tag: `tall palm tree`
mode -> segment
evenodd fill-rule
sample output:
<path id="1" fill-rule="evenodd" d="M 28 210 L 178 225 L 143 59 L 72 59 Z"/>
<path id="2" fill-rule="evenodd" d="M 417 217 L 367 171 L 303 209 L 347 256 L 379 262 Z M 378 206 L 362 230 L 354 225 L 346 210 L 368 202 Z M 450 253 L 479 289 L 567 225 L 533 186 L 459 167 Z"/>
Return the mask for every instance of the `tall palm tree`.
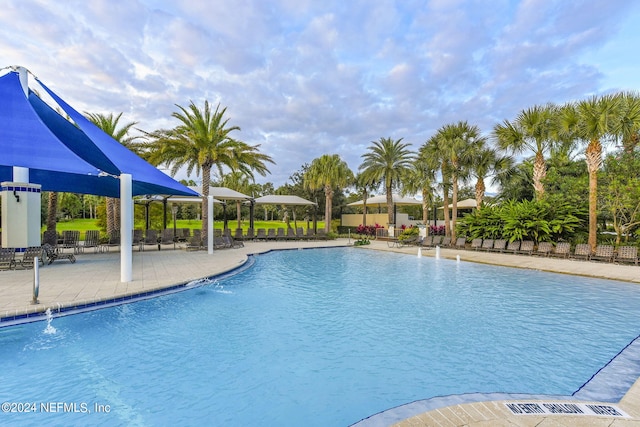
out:
<path id="1" fill-rule="evenodd" d="M 533 151 L 535 158 L 533 168 L 533 185 L 536 198 L 541 199 L 544 195 L 544 188 L 543 181 L 546 174 L 546 167 L 545 154 L 552 148 L 557 129 L 558 108 L 551 104 L 543 106 L 535 106 L 521 111 L 513 122 L 506 120 L 501 124 L 495 125 L 493 133 L 499 148 L 510 151 L 514 154 L 518 154 L 528 150 Z"/>
<path id="2" fill-rule="evenodd" d="M 359 168 L 366 179 L 383 183 L 385 187 L 389 224 L 395 224 L 393 208 L 393 189 L 399 186 L 402 178 L 410 168 L 414 153 L 408 148 L 410 144 L 402 142 L 403 137 L 398 140 L 394 140 L 390 138 L 380 138 L 380 141 L 373 141 L 371 146 L 368 148 L 368 152 L 362 155 L 363 161 Z"/>
<path id="3" fill-rule="evenodd" d="M 476 178 L 475 191 L 475 197 L 477 209 L 481 209 L 486 189 L 485 180 L 489 175 L 494 175 L 493 183 L 499 182 L 498 174 L 511 174 L 513 166 L 513 158 L 510 156 L 501 156 L 496 148 L 488 147 L 484 143 L 477 146 L 471 155 L 472 175 Z"/>
<path id="4" fill-rule="evenodd" d="M 85 117 L 104 132 L 123 145 L 137 154 L 141 153 L 141 147 L 137 142 L 141 136 L 134 136 L 130 135 L 130 131 L 138 122 L 129 122 L 120 126 L 120 120 L 122 116 L 122 112 L 115 116 L 111 113 L 107 115 L 99 113 L 85 113 Z M 105 198 L 106 208 L 106 216 L 107 232 L 110 236 L 115 230 L 119 230 L 120 226 L 118 219 L 120 216 L 120 204 L 112 197 Z"/>
<path id="5" fill-rule="evenodd" d="M 448 208 L 449 204 L 449 195 L 451 184 L 450 159 L 440 147 L 441 143 L 440 136 L 438 133 L 432 136 L 420 147 L 418 157 L 424 159 L 429 162 L 433 162 L 436 170 L 439 169 L 440 171 L 441 180 L 440 187 L 443 193 L 443 211 L 445 227 L 445 233 L 448 237 L 450 234 L 450 213 Z"/>
<path id="6" fill-rule="evenodd" d="M 329 155 L 326 154 L 318 158 L 314 159 L 304 175 L 303 182 L 304 187 L 313 191 L 317 189 L 323 189 L 325 194 L 325 232 L 330 232 L 332 212 L 332 200 L 334 193 L 334 189 L 342 189 L 349 185 L 353 180 L 353 174 L 346 163 L 337 154 Z"/>
<path id="7" fill-rule="evenodd" d="M 379 186 L 379 182 L 369 180 L 361 172 L 355 176 L 354 183 L 356 190 L 361 196 L 363 200 L 363 208 L 362 225 L 365 226 L 367 225 L 366 215 L 367 217 L 367 200 L 372 192 L 376 190 Z"/>
<path id="8" fill-rule="evenodd" d="M 270 156 L 258 152 L 259 145 L 252 146 L 232 138 L 230 134 L 234 131 L 240 131 L 240 127 L 229 125 L 229 119 L 224 117 L 227 109 L 218 104 L 213 111 L 206 100 L 202 110 L 192 101 L 188 107 L 177 106 L 179 110 L 171 114 L 180 122 L 174 129 L 159 130 L 146 135 L 150 138 L 148 160 L 154 164 L 167 164 L 170 168 L 171 174 L 175 175 L 180 168 L 185 167 L 189 175 L 195 170 L 197 174 L 202 174 L 202 192 L 203 196 L 202 211 L 202 229 L 204 237 L 208 234 L 209 220 L 206 200 L 209 194 L 212 169 L 216 169 L 219 176 L 223 177 L 223 168 L 226 167 L 233 171 L 251 172 L 255 171 L 263 175 L 268 172 L 265 162 L 274 163 Z"/>
<path id="9" fill-rule="evenodd" d="M 616 95 L 619 103 L 620 113 L 618 118 L 619 122 L 618 136 L 622 143 L 623 148 L 626 153 L 632 153 L 640 141 L 640 94 L 637 92 L 623 92 Z"/>
<path id="10" fill-rule="evenodd" d="M 451 236 L 453 242 L 456 238 L 455 230 L 457 217 L 458 180 L 467 178 L 470 172 L 473 151 L 477 151 L 476 146 L 485 144 L 486 140 L 482 135 L 478 126 L 470 125 L 465 120 L 454 124 L 445 125 L 438 130 L 435 136 L 427 144 L 426 152 L 431 156 L 441 160 L 441 171 L 444 184 L 448 178 L 450 182 L 452 193 L 451 226 L 447 228 L 448 218 L 448 195 L 445 193 L 445 226 L 447 235 Z M 445 192 L 448 193 L 448 186 L 445 185 Z"/>
<path id="11" fill-rule="evenodd" d="M 562 127 L 563 131 L 586 143 L 585 156 L 589 177 L 589 232 L 588 243 L 594 252 L 597 244 L 597 174 L 603 163 L 602 150 L 603 152 L 602 142 L 614 140 L 620 129 L 620 98 L 613 95 L 604 95 L 602 96 L 594 96 L 576 103 L 565 106 L 562 110 Z"/>
<path id="12" fill-rule="evenodd" d="M 421 192 L 422 198 L 423 223 L 427 224 L 429 219 L 428 216 L 429 207 L 430 205 L 435 209 L 433 201 L 435 178 L 436 171 L 438 167 L 437 162 L 434 162 L 432 158 L 428 158 L 419 154 L 412 163 L 411 167 L 402 181 L 403 187 L 402 195 L 412 195 Z"/>

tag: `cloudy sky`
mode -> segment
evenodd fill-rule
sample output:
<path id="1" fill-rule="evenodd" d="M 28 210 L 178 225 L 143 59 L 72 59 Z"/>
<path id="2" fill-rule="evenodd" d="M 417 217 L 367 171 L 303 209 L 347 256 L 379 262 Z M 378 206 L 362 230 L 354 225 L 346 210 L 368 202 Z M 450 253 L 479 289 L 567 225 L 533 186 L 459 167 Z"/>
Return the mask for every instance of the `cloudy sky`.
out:
<path id="1" fill-rule="evenodd" d="M 519 111 L 536 104 L 560 103 L 610 91 L 640 89 L 640 32 L 640 2 L 628 0 L 476 0 L 374 0 L 79 0 L 3 0 L 0 12 L 0 67 L 22 64 L 79 111 L 99 113 L 123 113 L 123 121 L 138 121 L 140 129 L 150 130 L 175 126 L 171 113 L 180 105 L 211 103 L 226 106 L 230 124 L 242 128 L 232 136 L 259 147 L 278 163 L 270 166 L 271 174 L 256 181 L 281 185 L 304 164 L 324 154 L 339 154 L 355 172 L 370 142 L 384 137 L 403 138 L 417 148 L 442 125 L 465 119 L 488 134 L 496 122 L 514 118 Z"/>

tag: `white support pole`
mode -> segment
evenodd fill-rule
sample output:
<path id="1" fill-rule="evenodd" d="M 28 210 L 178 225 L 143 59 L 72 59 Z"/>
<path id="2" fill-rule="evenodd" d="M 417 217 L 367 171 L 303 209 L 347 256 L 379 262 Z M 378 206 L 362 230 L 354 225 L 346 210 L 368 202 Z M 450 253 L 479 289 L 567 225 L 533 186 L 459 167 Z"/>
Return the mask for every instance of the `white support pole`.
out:
<path id="1" fill-rule="evenodd" d="M 213 209 L 213 196 L 209 195 L 207 198 L 207 204 L 208 220 L 210 223 L 208 228 L 207 239 L 208 254 L 210 255 L 213 254 L 214 249 L 213 248 L 213 238 L 214 234 L 213 225 L 213 220 L 212 222 L 214 212 Z"/>
<path id="2" fill-rule="evenodd" d="M 132 266 L 132 240 L 133 218 L 132 183 L 132 174 L 120 174 L 120 199 L 121 207 L 120 230 L 121 275 L 121 282 L 125 283 L 133 281 Z"/>

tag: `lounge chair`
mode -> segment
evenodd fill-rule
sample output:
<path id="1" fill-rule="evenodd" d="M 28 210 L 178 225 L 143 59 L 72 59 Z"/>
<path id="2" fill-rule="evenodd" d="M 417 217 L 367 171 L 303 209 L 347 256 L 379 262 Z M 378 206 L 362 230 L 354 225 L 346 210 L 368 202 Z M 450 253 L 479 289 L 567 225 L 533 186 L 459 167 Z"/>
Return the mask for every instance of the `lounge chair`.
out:
<path id="1" fill-rule="evenodd" d="M 142 250 L 145 250 L 146 245 L 156 246 L 154 247 L 160 248 L 158 242 L 158 235 L 157 230 L 151 229 L 147 230 L 146 229 L 145 237 L 142 246 Z"/>
<path id="2" fill-rule="evenodd" d="M 258 241 L 259 240 L 267 240 L 267 236 L 266 231 L 264 228 L 258 228 L 254 240 Z"/>
<path id="3" fill-rule="evenodd" d="M 175 245 L 176 243 L 173 229 L 164 229 L 162 232 L 161 238 L 159 244 L 159 248 L 160 248 L 165 245 L 172 245 L 174 250 L 175 249 Z"/>
<path id="4" fill-rule="evenodd" d="M 402 239 L 398 238 L 397 241 L 397 246 L 399 247 L 416 244 L 418 240 L 418 236 L 416 235 L 417 236 L 412 236 Z"/>
<path id="5" fill-rule="evenodd" d="M 516 252 L 519 254 L 525 254 L 530 255 L 533 253 L 534 247 L 534 242 L 530 240 L 524 240 L 523 242 L 522 240 L 519 250 Z"/>
<path id="6" fill-rule="evenodd" d="M 494 243 L 494 239 L 484 239 L 482 242 L 482 244 L 479 249 L 482 250 L 486 251 L 490 251 L 493 249 Z"/>
<path id="7" fill-rule="evenodd" d="M 0 248 L 0 269 L 9 269 L 7 270 L 15 269 L 16 265 L 15 256 L 15 248 Z"/>
<path id="8" fill-rule="evenodd" d="M 234 239 L 236 240 L 240 240 L 240 241 L 244 239 L 243 229 L 241 228 L 236 228 L 235 230 Z"/>
<path id="9" fill-rule="evenodd" d="M 477 239 L 473 239 L 471 243 L 471 249 L 478 250 L 482 247 L 483 239 L 479 238 L 475 238 Z"/>
<path id="10" fill-rule="evenodd" d="M 438 235 L 434 235 L 433 238 L 432 245 L 433 247 L 440 246 L 441 242 L 442 242 L 443 236 Z"/>
<path id="11" fill-rule="evenodd" d="M 80 232 L 76 230 L 64 230 L 62 235 L 63 241 L 60 247 L 61 250 L 67 249 L 71 249 L 75 255 L 76 254 L 79 253 L 80 249 L 79 240 Z"/>
<path id="12" fill-rule="evenodd" d="M 505 251 L 507 252 L 514 253 L 518 253 L 519 249 L 520 251 L 521 241 L 511 241 L 513 242 L 509 242 Z"/>
<path id="13" fill-rule="evenodd" d="M 458 237 L 455 243 L 455 247 L 459 249 L 465 249 L 466 247 L 466 237 Z"/>
<path id="14" fill-rule="evenodd" d="M 190 228 L 181 228 L 183 229 L 179 229 L 179 233 L 177 236 L 177 240 L 180 242 L 186 242 L 190 240 L 191 236 L 191 232 Z"/>
<path id="15" fill-rule="evenodd" d="M 293 228 L 289 228 L 287 229 L 286 240 L 296 240 L 297 238 L 295 230 Z"/>
<path id="16" fill-rule="evenodd" d="M 84 245 L 81 247 L 84 253 L 84 249 L 93 248 L 95 253 L 102 252 L 102 246 L 100 242 L 100 230 L 88 230 L 85 235 Z"/>
<path id="17" fill-rule="evenodd" d="M 306 239 L 306 238 L 303 227 L 298 227 L 296 230 L 296 237 L 298 240 L 302 240 Z"/>
<path id="18" fill-rule="evenodd" d="M 111 247 L 119 247 L 120 245 L 120 231 L 118 230 L 114 230 L 109 236 L 108 243 L 104 245 L 102 245 L 108 249 L 106 250 L 110 250 Z"/>
<path id="19" fill-rule="evenodd" d="M 550 255 L 553 249 L 553 246 L 551 242 L 539 242 L 539 243 L 536 250 L 532 253 L 533 255 L 548 256 Z"/>
<path id="20" fill-rule="evenodd" d="M 494 241 L 493 247 L 491 250 L 494 252 L 498 252 L 502 253 L 506 250 L 507 242 L 505 239 L 498 239 Z"/>
<path id="21" fill-rule="evenodd" d="M 228 240 L 224 240 L 226 239 L 224 238 L 228 236 L 214 236 L 214 239 L 213 244 L 215 249 L 221 249 L 230 248 L 231 246 Z"/>
<path id="22" fill-rule="evenodd" d="M 328 238 L 327 234 L 324 229 L 319 229 L 317 230 L 316 239 L 319 240 L 328 240 Z"/>
<path id="23" fill-rule="evenodd" d="M 638 248 L 635 246 L 620 246 L 617 251 L 615 259 L 616 262 L 632 262 L 636 265 L 638 265 Z"/>
<path id="24" fill-rule="evenodd" d="M 237 248 L 244 247 L 244 245 L 242 241 L 236 240 L 231 237 L 232 236 L 225 235 L 221 237 L 225 245 L 225 247 L 232 248 Z"/>
<path id="25" fill-rule="evenodd" d="M 313 228 L 309 227 L 308 229 L 307 227 L 306 238 L 306 239 L 311 240 L 313 240 L 317 238 L 315 231 L 314 232 Z"/>
<path id="26" fill-rule="evenodd" d="M 275 241 L 277 238 L 276 234 L 276 230 L 272 228 L 271 228 L 267 230 L 267 240 L 271 240 Z"/>
<path id="27" fill-rule="evenodd" d="M 576 259 L 582 259 L 589 260 L 591 256 L 591 248 L 589 244 L 577 244 L 574 250 L 573 256 L 572 257 Z"/>
<path id="28" fill-rule="evenodd" d="M 421 246 L 426 247 L 432 247 L 433 245 L 433 235 L 428 235 L 422 240 L 421 245 Z"/>
<path id="29" fill-rule="evenodd" d="M 22 258 L 20 260 L 16 260 L 16 268 L 19 267 L 25 269 L 29 269 L 34 267 L 34 261 L 37 256 L 39 265 L 44 265 L 43 252 L 42 247 L 38 246 L 35 247 L 28 247 L 23 254 Z M 74 255 L 72 254 L 66 254 L 69 255 Z"/>
<path id="30" fill-rule="evenodd" d="M 132 247 L 133 247 L 137 246 L 139 251 L 142 249 L 142 245 L 144 240 L 143 230 L 139 229 L 134 229 L 132 232 Z"/>
<path id="31" fill-rule="evenodd" d="M 63 259 L 68 259 L 71 263 L 75 263 L 76 259 L 74 253 L 64 253 L 57 251 L 49 244 L 45 243 L 42 247 L 42 256 L 47 258 L 47 264 L 52 264 L 56 260 Z M 43 261 L 44 264 L 44 258 Z"/>
<path id="32" fill-rule="evenodd" d="M 441 247 L 450 247 L 451 245 L 451 237 L 449 236 L 445 236 L 442 240 L 440 244 Z"/>
<path id="33" fill-rule="evenodd" d="M 609 262 L 613 262 L 614 257 L 615 253 L 613 245 L 597 245 L 596 248 L 595 253 L 590 256 L 590 260 L 601 260 Z"/>
<path id="34" fill-rule="evenodd" d="M 285 234 L 285 230 L 282 228 L 278 228 L 277 231 L 276 236 L 276 240 L 285 240 L 286 238 Z"/>
<path id="35" fill-rule="evenodd" d="M 199 233 L 196 235 L 192 236 L 188 239 L 184 248 L 188 251 L 196 251 L 202 249 L 204 246 L 201 238 L 201 234 Z"/>
<path id="36" fill-rule="evenodd" d="M 253 241 L 255 238 L 254 233 L 254 229 L 252 228 L 248 228 L 247 231 L 246 235 L 243 238 L 243 240 L 248 241 Z"/>
<path id="37" fill-rule="evenodd" d="M 570 249 L 571 247 L 569 242 L 560 242 L 558 243 L 557 243 L 555 248 L 551 253 L 550 251 L 550 255 L 558 257 L 567 258 L 569 257 L 570 253 Z"/>

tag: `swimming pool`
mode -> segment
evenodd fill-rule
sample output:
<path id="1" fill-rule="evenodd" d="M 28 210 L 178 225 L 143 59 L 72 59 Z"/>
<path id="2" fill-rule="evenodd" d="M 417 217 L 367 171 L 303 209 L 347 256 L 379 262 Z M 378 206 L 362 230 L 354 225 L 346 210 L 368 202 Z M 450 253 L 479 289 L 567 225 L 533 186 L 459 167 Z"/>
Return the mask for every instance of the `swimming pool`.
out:
<path id="1" fill-rule="evenodd" d="M 18 425 L 39 422 L 116 425 L 213 425 L 344 426 L 393 406 L 434 396 L 472 392 L 502 392 L 570 395 L 638 335 L 640 328 L 640 290 L 637 285 L 445 260 L 347 248 L 274 252 L 256 257 L 255 265 L 242 273 L 201 288 L 141 302 L 52 320 L 55 333 L 46 333 L 42 322 L 0 329 L 0 399 L 4 402 L 47 402 L 68 404 L 55 414 L 0 413 L 0 420 Z"/>

